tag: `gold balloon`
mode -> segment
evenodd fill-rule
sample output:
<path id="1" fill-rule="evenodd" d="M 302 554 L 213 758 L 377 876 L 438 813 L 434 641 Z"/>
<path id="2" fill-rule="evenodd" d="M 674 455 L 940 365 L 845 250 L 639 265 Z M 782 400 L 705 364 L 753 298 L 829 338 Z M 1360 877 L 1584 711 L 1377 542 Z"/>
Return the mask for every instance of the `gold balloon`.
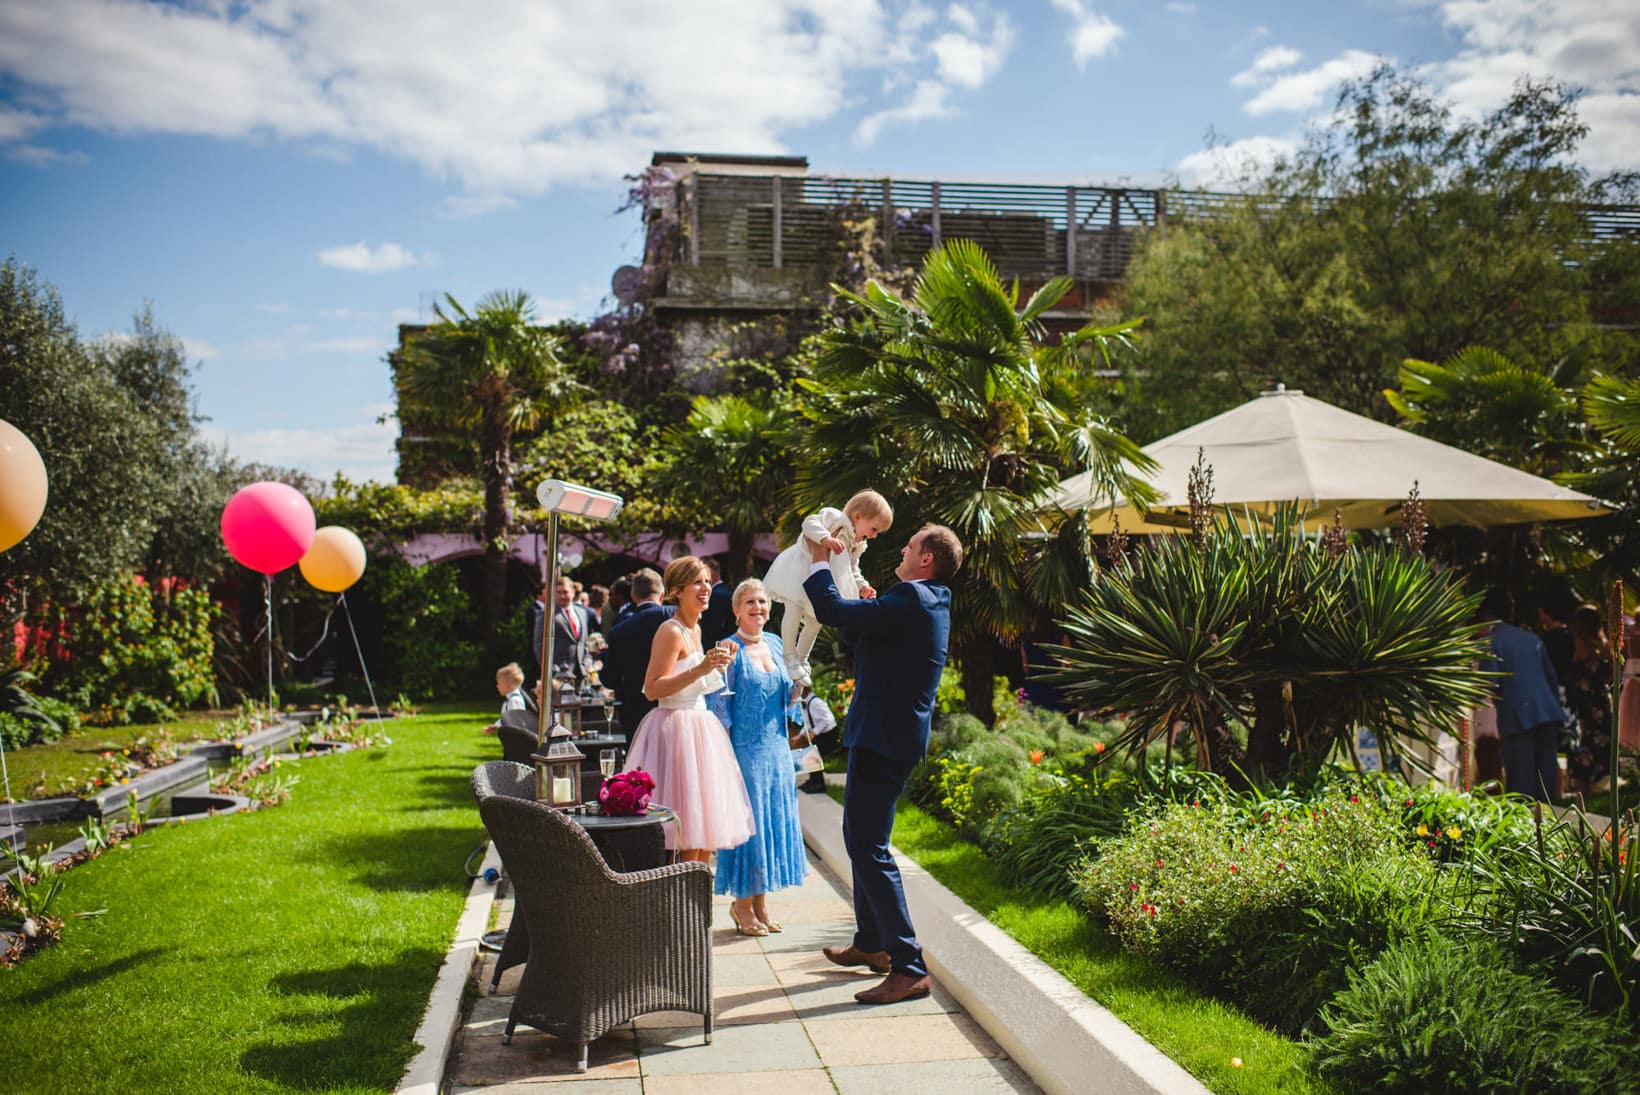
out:
<path id="1" fill-rule="evenodd" d="M 44 511 L 48 492 L 48 479 L 46 469 L 38 451 L 29 439 L 10 423 L 0 420 L 0 551 L 5 551 L 17 544 L 32 531 Z"/>
<path id="2" fill-rule="evenodd" d="M 366 569 L 366 550 L 359 537 L 351 531 L 341 526 L 325 526 L 316 530 L 311 546 L 297 563 L 303 576 L 314 587 L 323 591 L 341 593 L 357 582 Z"/>

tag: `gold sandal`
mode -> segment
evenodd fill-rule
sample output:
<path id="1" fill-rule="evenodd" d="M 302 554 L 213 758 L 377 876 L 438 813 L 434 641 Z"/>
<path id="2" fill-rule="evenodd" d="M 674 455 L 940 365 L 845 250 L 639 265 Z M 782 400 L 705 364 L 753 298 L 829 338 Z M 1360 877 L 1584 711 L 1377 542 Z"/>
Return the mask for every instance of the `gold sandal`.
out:
<path id="1" fill-rule="evenodd" d="M 769 930 L 753 915 L 749 925 L 741 920 L 733 905 L 729 909 L 737 933 L 742 936 L 755 937 L 763 937 L 769 935 Z"/>

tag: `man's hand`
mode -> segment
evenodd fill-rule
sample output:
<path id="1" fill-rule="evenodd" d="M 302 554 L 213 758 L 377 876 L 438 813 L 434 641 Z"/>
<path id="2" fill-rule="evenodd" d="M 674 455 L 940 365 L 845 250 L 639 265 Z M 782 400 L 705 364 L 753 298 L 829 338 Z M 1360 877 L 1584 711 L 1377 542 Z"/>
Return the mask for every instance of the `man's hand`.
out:
<path id="1" fill-rule="evenodd" d="M 859 587 L 860 599 L 875 599 L 877 595 L 875 589 L 868 584 L 862 583 Z"/>
<path id="2" fill-rule="evenodd" d="M 828 562 L 830 552 L 827 546 L 828 542 L 836 542 L 834 538 L 828 537 L 818 542 L 812 541 L 806 541 L 809 546 L 812 563 Z"/>

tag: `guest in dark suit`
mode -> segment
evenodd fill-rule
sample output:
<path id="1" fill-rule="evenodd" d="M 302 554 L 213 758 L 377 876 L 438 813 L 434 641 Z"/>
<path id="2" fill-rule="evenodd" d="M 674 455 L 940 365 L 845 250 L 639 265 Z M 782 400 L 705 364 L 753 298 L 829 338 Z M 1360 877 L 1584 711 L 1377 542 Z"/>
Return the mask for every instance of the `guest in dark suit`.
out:
<path id="1" fill-rule="evenodd" d="M 896 574 L 900 581 L 871 600 L 844 600 L 837 590 L 824 545 L 812 545 L 813 567 L 804 587 L 819 622 L 841 629 L 845 642 L 853 642 L 856 690 L 845 720 L 843 741 L 849 755 L 842 830 L 853 870 L 856 931 L 851 946 L 823 948 L 826 958 L 842 966 L 864 965 L 888 976 L 878 985 L 855 995 L 862 1004 L 889 1004 L 930 992 L 928 973 L 908 912 L 898 867 L 889 849 L 896 802 L 911 771 L 926 751 L 938 682 L 946 659 L 950 625 L 950 580 L 962 563 L 962 548 L 956 534 L 944 527 L 929 525 L 918 531 L 904 548 Z"/>
<path id="2" fill-rule="evenodd" d="M 1561 702 L 1560 683 L 1543 642 L 1535 635 L 1504 620 L 1510 602 L 1502 591 L 1492 591 L 1482 603 L 1481 615 L 1490 621 L 1489 634 L 1491 656 L 1482 660 L 1482 668 L 1504 674 L 1497 682 L 1495 705 L 1501 755 L 1508 790 L 1544 802 L 1551 802 L 1559 789 L 1558 737 L 1568 718 Z"/>
<path id="3" fill-rule="evenodd" d="M 722 578 L 720 566 L 715 559 L 707 557 L 704 561 L 713 583 L 710 600 L 707 608 L 700 618 L 700 637 L 704 646 L 714 645 L 734 632 L 736 625 L 732 601 L 733 590 Z"/>
<path id="4" fill-rule="evenodd" d="M 587 643 L 589 635 L 597 628 L 593 616 L 586 606 L 576 603 L 572 579 L 561 576 L 553 590 L 554 607 L 552 615 L 553 638 L 552 667 L 553 675 L 579 679 L 584 676 L 590 659 Z M 536 633 L 536 655 L 539 663 L 541 638 L 539 629 Z"/>
<path id="5" fill-rule="evenodd" d="M 644 568 L 632 575 L 630 586 L 630 610 L 615 623 L 608 633 L 601 679 L 615 694 L 620 704 L 619 717 L 622 726 L 632 736 L 643 717 L 657 705 L 643 694 L 643 686 L 655 635 L 661 623 L 675 613 L 675 607 L 659 603 L 663 588 L 661 575 L 652 569 Z"/>
<path id="6" fill-rule="evenodd" d="M 540 674 L 542 667 L 543 622 L 545 618 L 548 604 L 552 603 L 552 591 L 549 585 L 543 584 L 536 598 L 528 607 L 526 617 L 526 634 L 531 654 L 527 669 L 529 675 Z"/>

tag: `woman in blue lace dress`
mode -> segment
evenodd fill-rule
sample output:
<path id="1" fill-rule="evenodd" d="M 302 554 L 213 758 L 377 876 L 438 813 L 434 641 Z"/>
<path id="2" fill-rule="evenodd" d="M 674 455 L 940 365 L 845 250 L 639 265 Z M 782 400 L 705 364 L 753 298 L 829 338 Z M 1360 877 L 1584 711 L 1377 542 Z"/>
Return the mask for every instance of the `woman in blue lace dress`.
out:
<path id="1" fill-rule="evenodd" d="M 736 587 L 732 602 L 738 630 L 730 637 L 741 647 L 727 671 L 729 693 L 708 697 L 711 708 L 727 728 L 753 810 L 756 832 L 746 843 L 718 853 L 715 891 L 733 896 L 731 911 L 737 929 L 742 935 L 762 936 L 782 929 L 767 911 L 766 894 L 802 882 L 808 869 L 797 811 L 796 786 L 789 748 L 788 720 L 798 718 L 795 686 L 785 666 L 778 638 L 763 634 L 771 604 L 761 582 L 751 578 Z"/>

